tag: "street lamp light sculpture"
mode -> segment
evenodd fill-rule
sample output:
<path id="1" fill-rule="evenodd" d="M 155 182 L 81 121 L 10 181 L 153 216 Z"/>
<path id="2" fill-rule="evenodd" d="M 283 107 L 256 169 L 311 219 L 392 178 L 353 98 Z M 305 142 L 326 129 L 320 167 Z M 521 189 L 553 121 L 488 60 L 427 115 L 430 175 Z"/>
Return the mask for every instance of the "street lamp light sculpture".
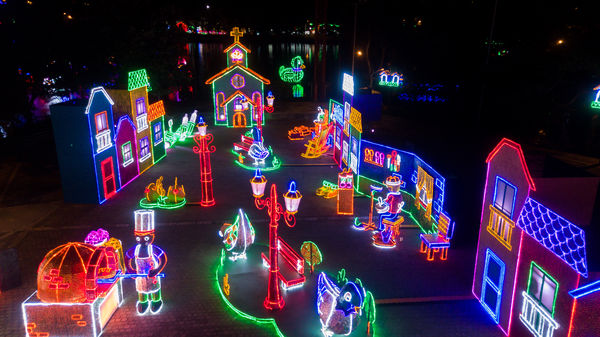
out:
<path id="1" fill-rule="evenodd" d="M 209 207 L 215 205 L 215 201 L 213 195 L 212 178 L 212 174 L 210 158 L 210 153 L 215 152 L 215 147 L 211 143 L 213 142 L 214 138 L 212 134 L 206 133 L 206 124 L 201 117 L 198 126 L 199 134 L 194 135 L 194 140 L 197 145 L 193 147 L 193 152 L 199 154 L 200 160 L 200 176 L 202 191 L 202 198 L 200 204 L 204 207 Z"/>
<path id="2" fill-rule="evenodd" d="M 262 198 L 266 185 L 267 179 L 261 173 L 259 169 L 257 169 L 254 176 L 250 181 L 255 202 L 256 207 L 261 210 L 266 208 L 270 218 L 269 229 L 269 267 L 268 294 L 263 304 L 266 309 L 271 310 L 279 310 L 283 308 L 285 303 L 280 293 L 278 273 L 279 275 L 278 258 L 278 233 L 277 235 L 278 222 L 282 216 L 287 226 L 294 227 L 296 223 L 295 214 L 298 210 L 299 205 L 302 195 L 296 189 L 296 183 L 292 181 L 287 192 L 283 196 L 286 210 L 284 211 L 282 206 L 277 200 L 277 194 L 276 185 L 272 184 L 270 190 L 270 196 L 267 198 Z"/>

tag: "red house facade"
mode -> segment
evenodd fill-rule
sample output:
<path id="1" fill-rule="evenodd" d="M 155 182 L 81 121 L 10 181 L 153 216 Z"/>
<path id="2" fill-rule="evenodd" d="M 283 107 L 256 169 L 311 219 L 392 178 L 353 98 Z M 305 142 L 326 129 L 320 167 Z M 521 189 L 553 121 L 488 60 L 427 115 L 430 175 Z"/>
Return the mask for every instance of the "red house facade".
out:
<path id="1" fill-rule="evenodd" d="M 588 269 L 586 242 L 590 242 L 583 229 L 555 211 L 560 210 L 564 215 L 573 213 L 581 225 L 588 225 L 592 218 L 591 206 L 587 221 L 579 213 L 585 213 L 584 201 L 585 195 L 574 190 L 577 184 L 551 179 L 538 179 L 535 184 L 530 174 L 520 145 L 504 138 L 487 157 L 487 172 L 472 292 L 506 336 L 566 337 L 579 336 L 599 336 L 600 322 L 581 313 L 590 310 L 589 305 L 596 305 L 600 300 L 600 282 L 591 282 L 594 278 Z M 597 184 L 579 180 L 578 184 L 591 191 L 592 204 L 596 204 Z M 578 301 L 577 295 L 586 298 Z"/>

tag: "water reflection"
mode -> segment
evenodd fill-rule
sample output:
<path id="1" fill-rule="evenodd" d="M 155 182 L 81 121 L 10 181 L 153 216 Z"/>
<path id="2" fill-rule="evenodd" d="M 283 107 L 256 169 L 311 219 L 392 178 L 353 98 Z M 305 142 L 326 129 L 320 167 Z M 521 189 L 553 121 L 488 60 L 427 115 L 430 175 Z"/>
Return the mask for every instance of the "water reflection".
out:
<path id="1" fill-rule="evenodd" d="M 321 58 L 324 51 L 326 65 L 325 69 L 327 82 L 334 82 L 340 75 L 341 63 L 338 57 L 340 45 L 328 45 L 316 52 L 316 45 L 308 43 L 288 43 L 274 44 L 244 43 L 251 51 L 248 57 L 248 67 L 272 81 L 268 89 L 283 98 L 292 97 L 292 89 L 290 83 L 285 83 L 279 78 L 278 70 L 281 65 L 289 67 L 291 59 L 295 56 L 302 56 L 306 66 L 304 78 L 301 83 L 308 99 L 312 93 L 313 69 L 314 64 L 313 59 L 315 52 Z M 210 92 L 210 88 L 204 84 L 205 80 L 224 69 L 227 65 L 226 56 L 223 51 L 229 44 L 212 42 L 214 43 L 189 43 L 185 49 L 186 56 L 190 61 L 191 71 L 197 78 L 198 92 L 205 94 Z"/>

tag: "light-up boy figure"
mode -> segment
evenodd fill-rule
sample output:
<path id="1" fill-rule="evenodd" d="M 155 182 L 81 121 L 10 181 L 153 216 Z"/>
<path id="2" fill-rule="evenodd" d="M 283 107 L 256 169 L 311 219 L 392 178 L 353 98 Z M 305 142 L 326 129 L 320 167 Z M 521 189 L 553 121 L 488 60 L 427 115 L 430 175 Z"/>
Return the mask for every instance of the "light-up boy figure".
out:
<path id="1" fill-rule="evenodd" d="M 161 310 L 163 302 L 162 300 L 160 278 L 159 274 L 164 268 L 167 262 L 167 257 L 163 250 L 157 246 L 152 245 L 155 237 L 154 224 L 154 210 L 135 210 L 135 230 L 134 232 L 137 244 L 126 252 L 126 258 L 128 262 L 128 267 L 136 273 L 136 290 L 138 293 L 138 300 L 136 305 L 137 313 L 141 315 L 146 314 L 149 308 L 152 314 L 156 314 Z"/>
<path id="2" fill-rule="evenodd" d="M 385 184 L 389 191 L 384 201 L 381 197 L 378 198 L 378 202 L 376 208 L 378 213 L 380 214 L 378 230 L 380 233 L 382 242 L 387 244 L 389 242 L 393 232 L 392 226 L 385 226 L 383 222 L 385 220 L 393 224 L 400 216 L 404 203 L 400 190 L 402 183 L 401 179 L 397 176 L 393 175 L 386 178 Z"/>

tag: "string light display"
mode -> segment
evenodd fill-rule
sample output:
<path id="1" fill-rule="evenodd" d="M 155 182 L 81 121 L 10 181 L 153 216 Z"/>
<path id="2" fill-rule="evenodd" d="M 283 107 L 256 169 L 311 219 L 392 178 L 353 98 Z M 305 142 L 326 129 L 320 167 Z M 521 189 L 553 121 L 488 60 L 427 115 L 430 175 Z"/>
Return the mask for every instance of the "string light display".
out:
<path id="1" fill-rule="evenodd" d="M 155 236 L 155 215 L 153 210 L 137 210 L 134 212 L 135 224 L 135 228 L 134 233 L 137 244 L 128 250 L 126 254 L 127 265 L 134 274 L 138 299 L 136 306 L 137 313 L 142 316 L 149 311 L 153 314 L 159 313 L 163 305 L 160 280 L 162 271 L 166 265 L 167 261 L 167 256 L 161 248 L 153 244 Z"/>
<path id="2" fill-rule="evenodd" d="M 592 302 L 578 300 L 600 288 L 597 281 L 584 286 L 579 286 L 581 276 L 587 277 L 588 272 L 585 231 L 538 201 L 537 197 L 543 198 L 548 196 L 535 192 L 536 200 L 529 194 L 537 189 L 528 169 L 521 146 L 510 139 L 502 139 L 486 159 L 487 173 L 472 291 L 506 336 L 528 334 L 544 337 L 560 335 L 569 336 L 583 336 L 593 334 L 599 327 L 597 322 L 590 321 L 587 313 L 594 309 Z M 510 235 L 510 227 L 505 225 L 495 225 L 490 233 L 490 221 L 515 223 L 514 234 Z M 438 231 L 443 234 L 443 226 L 438 226 Z M 521 163 L 516 166 L 508 163 Z"/>
<path id="3" fill-rule="evenodd" d="M 205 83 L 212 86 L 215 120 L 215 125 L 219 125 L 231 127 L 248 127 L 264 124 L 263 112 L 264 108 L 264 84 L 269 85 L 270 81 L 252 70 L 248 66 L 247 55 L 251 51 L 240 43 L 239 38 L 244 34 L 235 26 L 229 35 L 234 36 L 234 42 L 223 51 L 227 56 L 227 68 L 208 79 Z M 272 113 L 272 103 L 269 109 Z"/>
<path id="4" fill-rule="evenodd" d="M 379 76 L 379 85 L 381 86 L 394 87 L 398 87 L 402 86 L 404 82 L 403 75 L 396 72 L 392 73 L 388 70 L 381 69 L 378 74 Z"/>
<path id="5" fill-rule="evenodd" d="M 194 153 L 198 154 L 200 158 L 200 178 L 202 190 L 202 195 L 201 206 L 206 207 L 215 206 L 215 201 L 213 196 L 212 175 L 212 171 L 210 158 L 210 154 L 215 152 L 215 148 L 212 144 L 214 138 L 212 134 L 206 134 L 206 126 L 200 129 L 201 133 L 194 136 L 194 140 L 197 145 L 193 149 Z"/>
<path id="6" fill-rule="evenodd" d="M 340 287 L 323 272 L 319 274 L 317 282 L 317 312 L 319 316 L 321 325 L 321 331 L 324 336 L 330 336 L 334 334 L 341 334 L 348 335 L 354 331 L 360 323 L 360 320 L 364 313 L 363 309 L 369 310 L 368 317 L 368 322 L 369 328 L 375 320 L 375 310 L 374 301 L 371 293 L 368 305 L 364 306 L 367 293 L 363 287 L 362 282 L 357 278 L 355 282 L 349 281 L 345 277 L 345 271 L 341 271 L 342 278 L 338 279 Z"/>
<path id="7" fill-rule="evenodd" d="M 224 224 L 219 232 L 219 236 L 223 238 L 223 242 L 227 251 L 231 254 L 229 258 L 233 261 L 240 259 L 246 259 L 246 252 L 249 246 L 254 243 L 255 237 L 255 231 L 246 213 L 241 209 L 239 209 L 235 221 L 231 224 Z"/>
<path id="8" fill-rule="evenodd" d="M 296 223 L 295 213 L 297 212 L 301 196 L 296 190 L 295 186 L 295 182 L 292 182 L 288 191 L 284 196 L 285 204 L 285 209 L 278 203 L 277 196 L 276 185 L 272 183 L 269 197 L 264 199 L 256 196 L 261 192 L 254 184 L 257 183 L 262 183 L 263 179 L 257 177 L 261 176 L 260 171 L 256 170 L 255 179 L 251 180 L 253 194 L 255 198 L 255 206 L 259 209 L 266 209 L 270 218 L 269 229 L 269 257 L 268 261 L 269 265 L 268 294 L 263 304 L 266 309 L 271 310 L 279 310 L 283 308 L 285 303 L 280 293 L 279 282 L 279 275 L 278 254 L 280 245 L 277 231 L 278 225 L 278 221 L 283 217 L 286 224 L 290 227 L 294 227 Z"/>
<path id="9" fill-rule="evenodd" d="M 354 207 L 354 178 L 352 172 L 346 169 L 338 174 L 337 202 L 337 214 L 344 215 L 349 215 L 353 214 L 354 210 L 353 205 Z"/>
<path id="10" fill-rule="evenodd" d="M 151 89 L 148 75 L 147 74 L 146 69 L 138 69 L 140 70 L 133 71 L 128 73 L 128 91 L 132 91 L 139 88 L 146 87 L 147 91 L 151 91 Z"/>
<path id="11" fill-rule="evenodd" d="M 279 71 L 279 75 L 282 81 L 290 83 L 299 83 L 303 79 L 305 66 L 303 60 L 301 56 L 294 56 L 291 61 L 291 67 L 280 66 Z"/>
<path id="12" fill-rule="evenodd" d="M 178 185 L 177 177 L 175 177 L 174 185 L 170 185 L 166 191 L 162 185 L 163 177 L 161 176 L 154 182 L 149 184 L 144 191 L 145 197 L 141 199 L 139 203 L 140 207 L 145 208 L 175 209 L 182 207 L 186 204 L 185 190 L 183 185 Z"/>
<path id="13" fill-rule="evenodd" d="M 37 290 L 22 303 L 22 310 L 26 336 L 52 335 L 69 336 L 78 335 L 99 336 L 112 315 L 123 302 L 123 293 L 120 280 L 110 279 L 121 272 L 118 254 L 112 246 L 105 246 L 107 233 L 101 229 L 88 235 L 89 242 L 97 242 L 98 246 L 77 242 L 71 242 L 60 246 L 48 252 L 38 267 Z M 111 280 L 102 284 L 103 280 Z"/>

